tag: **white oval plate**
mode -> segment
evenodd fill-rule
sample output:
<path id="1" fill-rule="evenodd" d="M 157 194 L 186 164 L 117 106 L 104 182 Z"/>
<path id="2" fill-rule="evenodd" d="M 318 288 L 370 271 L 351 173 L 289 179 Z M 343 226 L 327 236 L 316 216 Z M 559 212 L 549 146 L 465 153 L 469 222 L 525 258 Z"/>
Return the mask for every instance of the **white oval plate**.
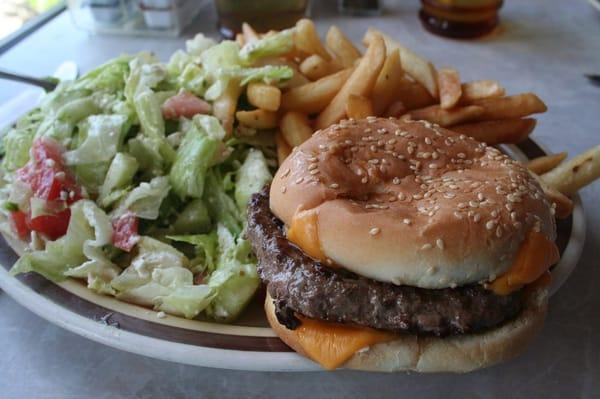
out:
<path id="1" fill-rule="evenodd" d="M 10 246 L 20 253 L 23 249 L 23 243 L 8 239 L 10 245 L 0 242 L 0 287 L 22 305 L 36 314 L 61 327 L 85 337 L 112 347 L 138 354 L 180 363 L 217 368 L 264 371 L 315 371 L 320 369 L 316 364 L 292 351 L 283 344 L 269 328 L 263 313 L 260 299 L 253 303 L 242 319 L 234 325 L 226 325 L 200 320 L 188 320 L 172 316 L 158 318 L 156 312 L 142 307 L 122 302 L 110 297 L 94 294 L 78 281 L 71 280 L 58 284 L 51 283 L 40 276 L 32 273 L 14 278 L 7 272 L 17 256 Z M 553 281 L 551 292 L 556 292 L 574 269 L 580 257 L 585 238 L 585 220 L 580 200 L 577 195 L 574 199 L 575 207 L 571 218 L 558 223 L 558 243 L 562 250 L 561 261 L 552 269 Z M 518 146 L 504 146 L 503 150 L 516 159 L 521 160 L 542 155 L 545 151 L 533 141 L 529 140 Z"/>

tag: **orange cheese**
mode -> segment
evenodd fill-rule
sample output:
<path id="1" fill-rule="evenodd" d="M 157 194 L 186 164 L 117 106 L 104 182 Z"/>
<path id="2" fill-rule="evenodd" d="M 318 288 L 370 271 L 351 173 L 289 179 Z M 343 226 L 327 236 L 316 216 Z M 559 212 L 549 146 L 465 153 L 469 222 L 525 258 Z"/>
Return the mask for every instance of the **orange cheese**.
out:
<path id="1" fill-rule="evenodd" d="M 490 284 L 490 288 L 496 293 L 500 295 L 506 295 L 523 287 L 524 285 L 532 283 L 546 273 L 550 266 L 557 262 L 560 257 L 559 251 L 554 242 L 549 240 L 542 234 L 538 232 L 530 232 L 523 243 L 518 252 L 515 261 L 509 269 Z"/>
<path id="2" fill-rule="evenodd" d="M 350 326 L 325 322 L 299 317 L 302 322 L 301 326 L 292 332 L 296 335 L 298 343 L 309 357 L 320 364 L 324 368 L 330 370 L 336 369 L 342 365 L 348 360 L 358 351 L 364 348 L 374 345 L 378 343 L 386 342 L 396 339 L 394 334 L 361 327 Z"/>
<path id="3" fill-rule="evenodd" d="M 304 211 L 296 214 L 293 219 L 291 225 L 287 231 L 287 239 L 300 247 L 304 252 L 315 259 L 322 261 L 326 261 L 327 259 L 322 249 L 318 232 L 318 214 L 314 211 Z"/>

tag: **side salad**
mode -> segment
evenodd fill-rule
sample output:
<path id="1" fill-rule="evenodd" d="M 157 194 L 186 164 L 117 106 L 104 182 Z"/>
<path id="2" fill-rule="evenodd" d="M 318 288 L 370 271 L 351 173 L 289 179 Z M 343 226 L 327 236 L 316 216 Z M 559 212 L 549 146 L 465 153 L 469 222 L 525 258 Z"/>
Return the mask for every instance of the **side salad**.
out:
<path id="1" fill-rule="evenodd" d="M 232 41 L 217 43 L 200 34 L 186 43 L 186 51 L 177 51 L 167 63 L 162 63 L 149 53 L 117 57 L 74 81 L 63 82 L 43 99 L 40 105 L 21 118 L 3 137 L 0 197 L 3 215 L 2 232 L 28 242 L 30 249 L 12 266 L 12 275 L 34 271 L 55 282 L 73 278 L 86 281 L 88 288 L 96 292 L 192 319 L 202 312 L 214 319 L 227 322 L 237 317 L 252 297 L 259 284 L 255 259 L 244 236 L 246 206 L 250 196 L 271 180 L 276 161 L 274 136 L 272 131 L 251 131 L 234 125 L 231 115 L 245 103 L 237 98 L 250 81 L 282 86 L 294 75 L 288 66 L 269 65 L 268 59 L 289 52 L 292 45 L 292 31 L 283 31 L 242 47 Z M 231 103 L 235 105 L 224 111 L 223 103 Z"/>

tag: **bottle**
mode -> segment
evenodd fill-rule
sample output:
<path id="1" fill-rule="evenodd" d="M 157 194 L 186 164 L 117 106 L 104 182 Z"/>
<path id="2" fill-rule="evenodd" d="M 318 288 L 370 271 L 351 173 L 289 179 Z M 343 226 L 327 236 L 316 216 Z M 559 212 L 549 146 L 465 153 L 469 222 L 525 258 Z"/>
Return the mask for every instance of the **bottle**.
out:
<path id="1" fill-rule="evenodd" d="M 423 25 L 428 31 L 441 36 L 464 39 L 480 37 L 491 32 L 497 25 L 499 20 L 498 15 L 498 11 L 503 4 L 503 0 L 421 0 L 422 6 L 419 15 Z"/>
<path id="2" fill-rule="evenodd" d="M 381 14 L 381 9 L 379 0 L 338 0 L 338 9 L 341 14 L 355 16 L 375 16 Z"/>

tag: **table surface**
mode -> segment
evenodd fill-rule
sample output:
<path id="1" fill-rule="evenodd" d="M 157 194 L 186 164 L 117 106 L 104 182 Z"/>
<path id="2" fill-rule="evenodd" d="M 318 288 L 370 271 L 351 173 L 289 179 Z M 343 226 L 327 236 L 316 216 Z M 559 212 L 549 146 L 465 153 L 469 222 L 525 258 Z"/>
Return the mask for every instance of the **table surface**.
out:
<path id="1" fill-rule="evenodd" d="M 522 357 L 506 364 L 465 375 L 432 375 L 363 373 L 347 371 L 308 373 L 267 373 L 218 370 L 180 365 L 129 354 L 93 342 L 61 329 L 34 315 L 0 292 L 0 341 L 2 348 L 0 359 L 0 398 L 118 398 L 122 397 L 163 398 L 306 398 L 307 394 L 331 398 L 395 397 L 528 398 L 597 398 L 600 392 L 600 300 L 598 256 L 600 241 L 600 183 L 581 191 L 588 223 L 586 244 L 578 267 L 565 285 L 552 300 L 547 321 L 539 337 Z M 600 89 L 586 82 L 583 73 L 600 73 L 600 16 L 583 0 L 569 2 L 538 0 L 508 2 L 502 11 L 502 22 L 497 33 L 480 41 L 452 41 L 430 35 L 422 29 L 416 16 L 417 1 L 388 4 L 382 18 L 349 19 L 335 16 L 331 5 L 319 5 L 313 13 L 322 32 L 333 22 L 345 30 L 357 42 L 368 26 L 376 26 L 390 33 L 441 66 L 449 65 L 457 67 L 464 79 L 493 78 L 502 82 L 510 93 L 533 91 L 546 101 L 550 110 L 540 118 L 534 137 L 550 149 L 575 154 L 600 143 L 599 134 Z M 0 57 L 0 66 L 33 75 L 48 76 L 63 60 L 73 60 L 85 71 L 102 62 L 121 53 L 151 50 L 163 59 L 183 44 L 183 39 L 117 37 L 89 35 L 74 28 L 68 15 L 63 14 Z M 215 14 L 209 6 L 201 14 L 190 31 L 204 31 L 215 36 Z M 0 86 L 0 104 L 25 90 L 25 86 L 1 81 Z"/>

